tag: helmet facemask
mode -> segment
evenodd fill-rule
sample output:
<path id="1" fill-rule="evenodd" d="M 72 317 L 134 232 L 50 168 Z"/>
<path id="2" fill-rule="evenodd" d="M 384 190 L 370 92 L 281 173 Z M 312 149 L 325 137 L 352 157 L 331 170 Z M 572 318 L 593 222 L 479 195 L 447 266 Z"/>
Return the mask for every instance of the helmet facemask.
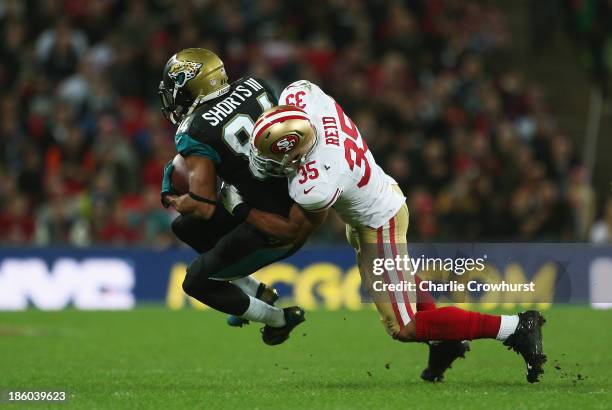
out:
<path id="1" fill-rule="evenodd" d="M 274 177 L 284 177 L 292 172 L 295 172 L 296 168 L 302 163 L 305 156 L 299 155 L 290 156 L 287 154 L 279 161 L 271 158 L 267 158 L 260 154 L 257 148 L 251 145 L 249 156 L 249 164 L 251 169 L 262 175 Z"/>
<path id="2" fill-rule="evenodd" d="M 176 105 L 176 97 L 178 90 L 176 86 L 172 89 L 173 90 L 166 88 L 164 81 L 161 81 L 158 90 L 158 94 L 161 100 L 162 112 L 166 119 L 168 119 L 171 123 L 175 125 L 179 123 L 184 116 L 183 111 L 185 111 L 183 105 Z"/>
<path id="3" fill-rule="evenodd" d="M 158 89 L 164 116 L 171 122 L 176 125 L 185 117 L 192 113 L 203 102 L 216 98 L 228 92 L 230 88 L 222 61 L 214 53 L 204 49 L 185 49 L 173 56 L 167 63 L 164 69 L 163 78 Z"/>
<path id="4" fill-rule="evenodd" d="M 256 174 L 275 177 L 284 177 L 296 171 L 312 151 L 317 141 L 316 129 L 313 127 L 304 111 L 292 106 L 279 106 L 266 111 L 261 115 L 256 123 L 251 141 L 251 147 L 249 157 L 250 168 Z"/>

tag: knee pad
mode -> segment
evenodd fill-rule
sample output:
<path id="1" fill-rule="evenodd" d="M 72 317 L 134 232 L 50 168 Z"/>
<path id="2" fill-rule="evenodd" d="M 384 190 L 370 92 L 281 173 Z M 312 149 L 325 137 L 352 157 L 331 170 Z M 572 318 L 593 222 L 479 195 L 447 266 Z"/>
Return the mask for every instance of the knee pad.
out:
<path id="1" fill-rule="evenodd" d="M 196 280 L 190 275 L 186 274 L 182 284 L 183 291 L 188 295 L 193 297 L 197 292 Z"/>
<path id="2" fill-rule="evenodd" d="M 183 280 L 182 287 L 185 293 L 190 296 L 201 301 L 211 292 L 214 292 L 217 287 L 218 281 L 217 281 L 203 277 L 194 276 L 189 274 L 187 274 Z"/>
<path id="3" fill-rule="evenodd" d="M 186 275 L 182 283 L 182 288 L 185 294 L 191 296 L 192 292 L 191 281 L 190 281 L 188 276 Z"/>
<path id="4" fill-rule="evenodd" d="M 207 281 L 208 279 L 207 275 L 203 272 L 203 268 L 202 264 L 201 257 L 197 257 L 189 264 L 186 270 L 186 274 L 182 286 L 186 294 L 193 297 L 197 293 L 204 287 L 203 282 Z"/>

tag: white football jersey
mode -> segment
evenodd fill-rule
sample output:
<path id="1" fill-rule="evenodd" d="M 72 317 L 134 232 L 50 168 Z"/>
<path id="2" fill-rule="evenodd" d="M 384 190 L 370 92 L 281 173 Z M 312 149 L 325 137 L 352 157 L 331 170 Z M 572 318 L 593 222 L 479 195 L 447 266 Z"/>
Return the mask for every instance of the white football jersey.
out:
<path id="1" fill-rule="evenodd" d="M 305 110 L 317 132 L 317 143 L 309 155 L 304 159 L 303 164 L 297 172 L 289 176 L 289 192 L 292 199 L 307 211 L 321 211 L 334 207 L 344 222 L 354 227 L 367 227 L 377 228 L 383 225 L 398 212 L 405 201 L 405 197 L 391 187 L 397 183 L 378 166 L 355 125 L 333 98 L 326 94 L 316 85 L 307 81 L 299 81 L 291 84 L 284 89 L 279 98 L 279 104 L 293 105 Z"/>

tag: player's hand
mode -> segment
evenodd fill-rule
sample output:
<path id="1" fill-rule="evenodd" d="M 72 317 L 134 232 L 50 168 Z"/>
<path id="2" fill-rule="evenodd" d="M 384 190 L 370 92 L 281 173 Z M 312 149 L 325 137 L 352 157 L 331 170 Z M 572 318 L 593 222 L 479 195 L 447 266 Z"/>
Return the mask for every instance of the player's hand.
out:
<path id="1" fill-rule="evenodd" d="M 174 169 L 173 161 L 171 159 L 164 168 L 163 175 L 161 191 L 161 202 L 164 207 L 167 208 L 169 207 L 170 203 L 168 200 L 168 196 L 177 196 L 178 194 L 172 186 L 172 173 Z"/>
<path id="2" fill-rule="evenodd" d="M 165 207 L 172 207 L 178 212 L 182 214 L 189 213 L 190 209 L 188 209 L 186 202 L 187 196 L 185 195 L 179 196 L 169 193 L 163 196 L 163 200 L 168 205 Z"/>

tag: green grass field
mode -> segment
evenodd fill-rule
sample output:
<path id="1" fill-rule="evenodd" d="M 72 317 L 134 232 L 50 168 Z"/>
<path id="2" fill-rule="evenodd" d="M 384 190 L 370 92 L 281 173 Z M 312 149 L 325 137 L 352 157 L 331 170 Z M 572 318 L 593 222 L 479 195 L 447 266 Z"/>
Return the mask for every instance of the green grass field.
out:
<path id="1" fill-rule="evenodd" d="M 536 409 L 543 408 L 606 409 L 612 407 L 612 357 L 610 350 L 612 339 L 612 311 L 595 311 L 585 308 L 556 308 L 546 312 L 545 349 L 549 359 L 543 381 L 532 386 L 525 381 L 523 362 L 518 355 L 505 349 L 496 341 L 474 341 L 466 360 L 459 361 L 448 373 L 445 382 L 432 385 L 421 381 L 419 375 L 426 361 L 426 345 L 394 343 L 385 333 L 374 312 L 308 312 L 306 321 L 283 346 L 270 347 L 261 343 L 258 326 L 237 329 L 226 327 L 224 315 L 192 310 L 174 311 L 150 307 L 127 312 L 81 312 L 77 311 L 0 313 L 0 390 L 66 390 L 69 394 L 68 408 L 206 408 L 254 408 L 267 409 L 312 408 L 499 409 Z M 56 408 L 67 405 L 30 404 L 26 408 Z M 14 403 L 6 408 L 18 408 Z"/>

